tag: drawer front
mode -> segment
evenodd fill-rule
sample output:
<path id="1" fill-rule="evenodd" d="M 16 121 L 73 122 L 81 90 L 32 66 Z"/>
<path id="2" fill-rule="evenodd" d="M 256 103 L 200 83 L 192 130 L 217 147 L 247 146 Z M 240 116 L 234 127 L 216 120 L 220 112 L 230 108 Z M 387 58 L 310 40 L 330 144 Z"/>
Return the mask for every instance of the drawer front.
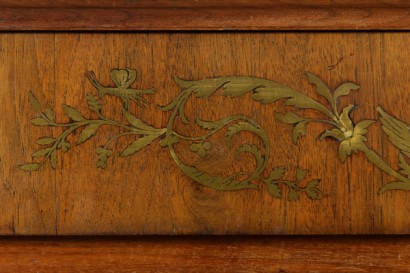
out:
<path id="1" fill-rule="evenodd" d="M 408 233 L 410 226 L 408 212 L 410 208 L 410 94 L 408 33 L 347 33 L 304 32 L 246 33 L 6 33 L 0 35 L 0 101 L 2 110 L 0 148 L 1 185 L 0 234 L 328 234 Z"/>

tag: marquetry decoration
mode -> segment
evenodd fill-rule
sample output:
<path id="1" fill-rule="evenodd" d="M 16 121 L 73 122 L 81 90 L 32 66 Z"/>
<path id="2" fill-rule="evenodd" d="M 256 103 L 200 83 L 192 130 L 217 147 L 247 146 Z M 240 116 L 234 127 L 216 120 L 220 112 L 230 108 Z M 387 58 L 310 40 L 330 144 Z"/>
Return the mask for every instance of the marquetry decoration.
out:
<path id="1" fill-rule="evenodd" d="M 326 105 L 285 85 L 266 79 L 250 77 L 229 77 L 211 78 L 195 81 L 183 80 L 175 77 L 175 81 L 182 90 L 168 105 L 158 107 L 159 111 L 170 112 L 170 117 L 164 129 L 153 127 L 131 112 L 129 105 L 133 103 L 142 108 L 151 103 L 143 95 L 155 94 L 154 88 L 140 90 L 131 87 L 136 80 L 136 71 L 131 69 L 112 69 L 110 76 L 115 86 L 105 86 L 100 84 L 93 72 L 88 72 L 86 76 L 98 92 L 97 96 L 93 94 L 87 94 L 88 107 L 96 118 L 88 118 L 74 107 L 63 104 L 63 111 L 70 120 L 65 123 L 56 121 L 54 111 L 49 107 L 44 108 L 33 94 L 29 92 L 29 99 L 33 108 L 39 114 L 31 120 L 32 125 L 64 128 L 59 136 L 43 136 L 36 141 L 42 147 L 31 155 L 40 161 L 20 165 L 21 169 L 27 171 L 37 171 L 48 161 L 54 170 L 57 166 L 57 151 L 68 152 L 72 146 L 67 139 L 69 135 L 79 131 L 76 143 L 78 145 L 92 138 L 103 125 L 121 128 L 121 132 L 107 140 L 105 144 L 96 148 L 97 168 L 106 168 L 108 158 L 113 155 L 112 143 L 124 136 L 135 136 L 135 140 L 130 143 L 119 153 L 122 157 L 131 156 L 155 142 L 168 149 L 173 160 L 184 174 L 201 185 L 222 191 L 231 191 L 247 189 L 259 189 L 262 184 L 274 198 L 282 198 L 285 187 L 288 200 L 297 200 L 300 194 L 305 194 L 312 200 L 320 199 L 326 195 L 319 189 L 320 179 L 305 180 L 308 170 L 298 167 L 293 180 L 284 179 L 286 168 L 279 166 L 274 167 L 268 166 L 271 145 L 267 136 L 276 132 L 266 132 L 252 117 L 241 115 L 233 115 L 214 121 L 202 120 L 198 117 L 192 122 L 184 113 L 187 100 L 192 97 L 203 99 L 216 95 L 231 97 L 240 97 L 250 92 L 253 100 L 262 104 L 280 103 L 282 100 L 286 106 L 322 113 L 320 118 L 306 118 L 292 111 L 285 113 L 275 113 L 276 120 L 293 126 L 292 140 L 296 146 L 300 137 L 306 136 L 306 126 L 311 122 L 320 123 L 328 127 L 320 136 L 320 140 L 331 139 L 339 142 L 339 158 L 342 164 L 354 153 L 362 152 L 373 165 L 396 179 L 380 188 L 379 193 L 390 190 L 410 190 L 410 166 L 407 161 L 410 156 L 410 126 L 389 114 L 380 107 L 377 108 L 383 132 L 387 134 L 392 144 L 401 151 L 397 163 L 399 170 L 394 169 L 389 162 L 385 162 L 380 155 L 366 144 L 368 129 L 375 121 L 369 120 L 353 121 L 352 116 L 355 106 L 351 104 L 341 107 L 337 101 L 340 97 L 349 95 L 351 91 L 358 90 L 360 86 L 351 82 L 342 83 L 332 92 L 320 78 L 310 73 L 306 73 L 308 82 L 316 86 L 316 92 L 325 99 Z M 260 145 L 243 144 L 235 148 L 237 160 L 241 160 L 241 154 L 246 153 L 252 155 L 255 161 L 255 169 L 251 172 L 243 171 L 235 172 L 227 176 L 217 176 L 201 170 L 191 164 L 183 162 L 174 146 L 182 140 L 190 143 L 189 150 L 200 158 L 205 157 L 214 147 L 210 138 L 221 131 L 225 131 L 224 140 L 227 147 L 233 148 L 231 139 L 245 132 L 255 135 L 260 140 Z M 101 101 L 106 96 L 116 96 L 122 101 L 122 112 L 127 124 L 107 117 L 108 111 L 102 111 L 103 107 Z M 203 129 L 207 133 L 193 136 L 180 133 L 175 127 L 176 120 L 186 124 L 193 124 Z"/>

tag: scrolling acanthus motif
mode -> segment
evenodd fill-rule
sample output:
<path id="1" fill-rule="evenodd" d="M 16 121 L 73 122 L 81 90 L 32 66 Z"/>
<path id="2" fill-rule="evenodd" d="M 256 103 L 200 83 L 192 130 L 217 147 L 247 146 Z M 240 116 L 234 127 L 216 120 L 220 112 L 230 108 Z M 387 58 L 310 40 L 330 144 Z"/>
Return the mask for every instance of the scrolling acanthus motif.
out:
<path id="1" fill-rule="evenodd" d="M 175 78 L 176 83 L 181 87 L 181 93 L 167 105 L 158 107 L 162 111 L 172 113 L 165 128 L 154 128 L 130 112 L 130 103 L 134 103 L 143 109 L 150 102 L 141 95 L 154 94 L 156 89 L 137 90 L 131 87 L 136 78 L 136 71 L 129 69 L 113 69 L 110 74 L 115 87 L 101 85 L 93 72 L 88 72 L 86 76 L 98 91 L 98 95 L 87 94 L 88 107 L 98 118 L 87 118 L 74 107 L 63 105 L 63 111 L 70 120 L 64 123 L 57 122 L 53 111 L 48 106 L 44 110 L 37 98 L 30 92 L 29 97 L 32 106 L 39 114 L 30 121 L 33 125 L 65 128 L 58 137 L 41 137 L 36 142 L 43 147 L 32 154 L 32 158 L 42 158 L 38 162 L 19 165 L 21 169 L 27 171 L 36 171 L 49 160 L 53 169 L 57 168 L 57 150 L 68 151 L 72 145 L 66 139 L 71 134 L 80 130 L 76 143 L 78 145 L 92 138 L 102 126 L 111 126 L 121 128 L 121 132 L 111 138 L 103 145 L 95 148 L 98 156 L 97 167 L 106 169 L 108 158 L 114 154 L 110 145 L 123 136 L 131 135 L 137 138 L 121 151 L 120 156 L 129 156 L 138 152 L 157 140 L 162 147 L 167 147 L 172 158 L 183 173 L 198 183 L 216 190 L 229 191 L 248 189 L 259 189 L 259 181 L 264 184 L 271 195 L 276 198 L 283 197 L 283 189 L 287 187 L 287 200 L 297 200 L 300 193 L 304 193 L 311 199 L 321 199 L 324 195 L 319 188 L 320 179 L 306 181 L 307 170 L 298 167 L 294 180 L 283 179 L 287 170 L 283 167 L 273 167 L 268 176 L 264 176 L 270 154 L 270 143 L 266 132 L 256 121 L 249 117 L 241 115 L 229 116 L 217 121 L 203 121 L 198 118 L 193 121 L 207 133 L 197 136 L 186 136 L 176 131 L 174 124 L 177 119 L 186 124 L 190 123 L 184 112 L 187 100 L 192 96 L 203 100 L 215 94 L 217 90 L 222 89 L 221 96 L 238 97 L 251 92 L 253 100 L 266 104 L 283 100 L 287 106 L 292 106 L 299 109 L 309 109 L 320 112 L 325 115 L 325 119 L 315 119 L 302 117 L 292 112 L 284 113 L 276 113 L 276 118 L 280 121 L 294 126 L 292 138 L 295 145 L 299 137 L 306 135 L 306 125 L 311 122 L 320 122 L 332 127 L 321 134 L 320 139 L 331 138 L 339 142 L 339 158 L 343 162 L 354 152 L 363 152 L 368 160 L 383 171 L 398 179 L 384 186 L 380 191 L 399 189 L 410 190 L 410 167 L 404 156 L 410 156 L 410 134 L 408 125 L 385 112 L 382 108 L 378 108 L 383 130 L 389 137 L 390 141 L 401 151 L 398 164 L 401 169 L 397 171 L 392 168 L 374 151 L 366 145 L 367 128 L 375 121 L 363 120 L 356 124 L 352 121 L 351 114 L 354 109 L 354 105 L 349 105 L 338 111 L 338 99 L 342 96 L 348 96 L 352 90 L 357 90 L 359 86 L 350 82 L 342 84 L 332 93 L 326 85 L 315 75 L 307 73 L 307 80 L 316 86 L 317 93 L 325 99 L 328 105 L 323 104 L 287 86 L 265 79 L 250 77 L 230 77 L 212 78 L 196 81 L 187 81 Z M 173 147 L 181 140 L 191 141 L 190 150 L 203 158 L 213 147 L 210 137 L 225 129 L 225 144 L 231 148 L 231 139 L 242 132 L 252 133 L 260 139 L 261 147 L 249 144 L 244 144 L 236 148 L 236 159 L 243 153 L 250 153 L 254 158 L 256 163 L 253 172 L 236 172 L 226 177 L 212 175 L 182 161 Z M 105 95 L 115 96 L 121 99 L 123 115 L 127 121 L 126 125 L 104 115 L 101 101 Z"/>

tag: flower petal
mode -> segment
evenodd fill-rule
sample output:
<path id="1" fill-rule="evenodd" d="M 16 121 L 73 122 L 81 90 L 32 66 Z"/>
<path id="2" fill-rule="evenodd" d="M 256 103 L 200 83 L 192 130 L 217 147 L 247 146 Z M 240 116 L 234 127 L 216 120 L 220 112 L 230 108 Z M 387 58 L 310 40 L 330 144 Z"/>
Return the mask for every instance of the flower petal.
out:
<path id="1" fill-rule="evenodd" d="M 350 113 L 354 110 L 355 106 L 351 104 L 349 105 L 343 109 L 342 113 L 341 113 L 339 121 L 341 126 L 341 130 L 343 128 L 347 131 L 353 131 L 353 124 L 350 118 Z"/>
<path id="2" fill-rule="evenodd" d="M 363 135 L 367 133 L 368 132 L 367 128 L 376 121 L 370 120 L 364 120 L 360 122 L 354 127 L 354 134 L 358 134 Z"/>
<path id="3" fill-rule="evenodd" d="M 343 140 L 339 146 L 339 155 L 341 162 L 344 162 L 346 160 L 347 156 L 350 156 L 352 152 L 349 141 L 345 140 L 344 142 Z"/>
<path id="4" fill-rule="evenodd" d="M 326 130 L 325 132 L 321 134 L 320 139 L 320 140 L 324 140 L 326 138 L 331 137 L 337 139 L 339 141 L 341 141 L 345 139 L 346 138 L 343 132 L 339 129 L 335 129 L 337 128 L 330 130 Z"/>

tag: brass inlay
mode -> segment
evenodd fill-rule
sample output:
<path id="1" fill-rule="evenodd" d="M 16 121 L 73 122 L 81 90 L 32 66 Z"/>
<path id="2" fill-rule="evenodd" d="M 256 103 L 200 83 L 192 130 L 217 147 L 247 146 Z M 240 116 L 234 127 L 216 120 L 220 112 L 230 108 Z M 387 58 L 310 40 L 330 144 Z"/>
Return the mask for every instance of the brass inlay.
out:
<path id="1" fill-rule="evenodd" d="M 287 169 L 281 167 L 272 168 L 268 176 L 264 176 L 270 154 L 270 143 L 266 132 L 256 121 L 249 117 L 241 115 L 234 115 L 215 121 L 204 121 L 196 118 L 194 122 L 208 132 L 199 136 L 187 136 L 176 131 L 174 124 L 177 119 L 186 124 L 190 123 L 185 114 L 185 106 L 188 99 L 193 96 L 197 98 L 208 98 L 221 88 L 223 96 L 238 97 L 251 92 L 253 100 L 266 104 L 284 100 L 286 105 L 301 109 L 308 109 L 319 112 L 326 118 L 306 118 L 292 112 L 275 114 L 279 121 L 294 125 L 292 139 L 295 144 L 299 138 L 306 135 L 306 125 L 311 122 L 319 122 L 332 127 L 321 134 L 320 139 L 331 138 L 339 142 L 339 158 L 343 162 L 353 153 L 363 152 L 369 161 L 383 171 L 396 178 L 398 180 L 384 186 L 379 192 L 396 189 L 410 190 L 410 167 L 404 156 L 410 157 L 410 134 L 408 125 L 388 114 L 379 107 L 380 118 L 383 130 L 389 137 L 390 141 L 401 151 L 398 164 L 401 169 L 397 172 L 366 144 L 368 128 L 374 121 L 366 119 L 355 124 L 352 120 L 351 114 L 355 107 L 351 104 L 339 110 L 338 99 L 342 96 L 348 96 L 352 90 L 360 89 L 358 85 L 350 82 L 341 84 L 333 93 L 316 75 L 306 73 L 308 81 L 316 86 L 316 92 L 326 100 L 326 105 L 287 86 L 265 79 L 250 77 L 231 77 L 213 78 L 196 81 L 187 81 L 175 78 L 176 83 L 181 87 L 181 92 L 169 105 L 158 107 L 163 112 L 171 111 L 171 115 L 165 128 L 156 128 L 144 122 L 129 111 L 131 101 L 143 108 L 149 103 L 142 95 L 155 93 L 155 89 L 138 90 L 131 87 L 136 78 L 136 71 L 129 69 L 113 69 L 110 74 L 115 87 L 102 86 L 97 80 L 93 72 L 87 73 L 87 77 L 98 91 L 99 97 L 87 94 L 88 108 L 98 116 L 95 120 L 87 118 L 73 107 L 63 105 L 63 111 L 71 119 L 68 123 L 56 123 L 53 111 L 47 107 L 44 112 L 39 102 L 30 92 L 30 102 L 39 115 L 30 122 L 38 126 L 62 127 L 65 131 L 57 137 L 42 137 L 36 142 L 44 147 L 31 155 L 35 158 L 43 158 L 38 163 L 22 164 L 20 168 L 27 171 L 37 171 L 48 159 L 55 170 L 57 163 L 57 149 L 66 152 L 70 149 L 70 143 L 66 140 L 67 136 L 81 128 L 76 144 L 80 144 L 93 137 L 99 128 L 104 125 L 119 127 L 122 132 L 108 140 L 104 146 L 100 146 L 96 150 L 98 156 L 97 167 L 106 168 L 108 159 L 113 153 L 109 145 L 122 136 L 133 135 L 138 137 L 121 152 L 119 156 L 129 156 L 139 151 L 158 139 L 161 146 L 169 149 L 171 156 L 183 173 L 200 184 L 217 190 L 231 191 L 245 189 L 259 189 L 259 181 L 263 183 L 274 198 L 282 198 L 283 187 L 287 188 L 287 200 L 297 200 L 300 193 L 305 193 L 310 199 L 320 199 L 325 195 L 319 190 L 319 179 L 304 181 L 308 170 L 298 168 L 294 180 L 290 181 L 283 178 Z M 204 158 L 215 147 L 209 138 L 225 128 L 225 144 L 231 148 L 231 138 L 242 132 L 252 133 L 260 139 L 261 147 L 249 144 L 245 144 L 236 148 L 237 159 L 243 153 L 249 153 L 254 157 L 256 164 L 252 172 L 237 172 L 225 177 L 212 175 L 182 161 L 173 146 L 182 140 L 191 142 L 189 150 Z M 123 103 L 123 114 L 128 122 L 126 125 L 102 115 L 100 99 L 105 95 L 120 97 Z"/>
<path id="2" fill-rule="evenodd" d="M 307 73 L 308 82 L 316 86 L 317 93 L 327 101 L 328 107 L 321 104 L 324 108 L 332 110 L 325 111 L 316 105 L 317 101 L 308 100 L 302 101 L 298 104 L 289 100 L 285 104 L 294 106 L 298 108 L 310 109 L 319 111 L 327 115 L 326 119 L 307 119 L 299 116 L 292 112 L 284 114 L 278 113 L 276 115 L 277 119 L 285 123 L 294 125 L 293 136 L 293 140 L 296 144 L 298 137 L 307 135 L 305 125 L 309 122 L 318 122 L 333 126 L 330 130 L 327 130 L 321 134 L 320 139 L 330 138 L 339 142 L 339 157 L 342 163 L 353 153 L 363 152 L 369 161 L 384 172 L 396 178 L 397 182 L 392 182 L 382 187 L 379 191 L 379 193 L 389 190 L 410 190 L 410 167 L 402 155 L 400 153 L 398 165 L 401 169 L 397 172 L 387 163 L 372 149 L 366 146 L 368 127 L 375 122 L 371 120 L 365 120 L 361 121 L 356 124 L 352 121 L 351 114 L 355 107 L 351 104 L 345 107 L 339 112 L 337 105 L 339 96 L 348 96 L 352 90 L 357 90 L 360 86 L 349 82 L 341 84 L 332 94 L 329 89 L 323 81 L 314 75 Z M 406 156 L 410 156 L 410 129 L 408 125 L 386 113 L 380 106 L 377 109 L 380 115 L 383 131 L 389 136 L 389 140 Z"/>

